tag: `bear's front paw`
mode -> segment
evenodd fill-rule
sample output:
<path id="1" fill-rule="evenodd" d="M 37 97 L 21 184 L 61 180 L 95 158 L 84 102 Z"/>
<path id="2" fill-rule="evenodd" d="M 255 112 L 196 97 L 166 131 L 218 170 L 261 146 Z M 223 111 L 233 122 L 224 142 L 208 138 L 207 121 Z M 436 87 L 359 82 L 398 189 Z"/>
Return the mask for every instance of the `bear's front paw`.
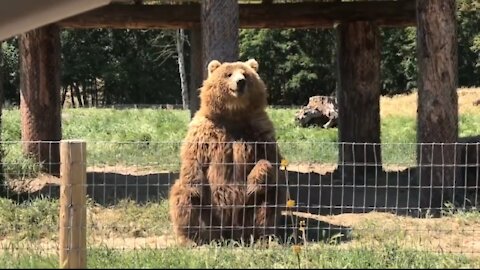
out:
<path id="1" fill-rule="evenodd" d="M 267 179 L 271 173 L 273 169 L 273 165 L 268 160 L 262 159 L 260 160 L 259 160 L 250 173 L 248 177 L 247 194 L 249 195 L 253 193 L 258 192 L 264 189 L 264 186 L 267 181 Z"/>
<path id="2" fill-rule="evenodd" d="M 270 172 L 273 168 L 273 166 L 270 161 L 269 161 L 265 159 L 260 159 L 262 160 L 259 160 L 253 169 L 254 171 L 257 168 L 259 170 L 263 173 L 266 174 Z"/>

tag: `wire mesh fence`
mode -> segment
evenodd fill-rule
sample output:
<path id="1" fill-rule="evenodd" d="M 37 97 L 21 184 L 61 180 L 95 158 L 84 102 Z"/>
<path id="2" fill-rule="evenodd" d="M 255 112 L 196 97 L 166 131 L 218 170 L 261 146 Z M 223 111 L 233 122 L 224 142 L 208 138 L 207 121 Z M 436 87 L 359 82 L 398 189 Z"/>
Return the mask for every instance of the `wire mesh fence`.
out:
<path id="1" fill-rule="evenodd" d="M 61 209 L 62 194 L 79 194 L 72 186 L 61 183 L 65 177 L 75 177 L 83 173 L 59 172 L 65 158 L 76 153 L 61 152 L 58 142 L 29 142 L 45 145 L 41 147 L 25 147 L 26 142 L 2 142 L 3 195 L 0 201 L 0 239 L 2 251 L 35 250 L 58 255 L 62 243 L 71 244 L 60 236 L 62 218 L 69 210 L 74 213 L 85 209 L 85 238 L 87 250 L 106 248 L 118 250 L 132 250 L 145 248 L 164 249 L 178 246 L 211 244 L 210 240 L 244 246 L 263 247 L 265 243 L 283 245 L 310 245 L 333 244 L 343 249 L 356 248 L 376 248 L 390 242 L 411 249 L 440 253 L 480 254 L 480 216 L 477 208 L 480 171 L 480 144 L 476 142 L 461 142 L 453 144 L 362 144 L 304 141 L 279 142 L 276 148 L 282 153 L 274 158 L 264 154 L 270 143 L 251 143 L 227 142 L 223 147 L 225 155 L 209 160 L 182 160 L 180 154 L 187 142 L 110 142 L 88 141 L 78 160 L 85 162 L 85 205 L 69 202 L 65 214 Z M 235 156 L 237 147 L 250 149 L 249 158 Z M 212 142 L 202 142 L 199 147 L 216 147 Z M 59 154 L 43 156 L 42 151 Z"/>

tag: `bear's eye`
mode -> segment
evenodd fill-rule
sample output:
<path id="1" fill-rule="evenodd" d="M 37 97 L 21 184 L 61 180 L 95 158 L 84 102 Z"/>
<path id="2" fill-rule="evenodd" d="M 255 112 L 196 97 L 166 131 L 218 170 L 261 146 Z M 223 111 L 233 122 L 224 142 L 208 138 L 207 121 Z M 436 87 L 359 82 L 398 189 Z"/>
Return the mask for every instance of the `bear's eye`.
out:
<path id="1" fill-rule="evenodd" d="M 233 75 L 231 74 L 233 73 L 229 72 L 225 74 L 225 77 L 230 77 Z"/>

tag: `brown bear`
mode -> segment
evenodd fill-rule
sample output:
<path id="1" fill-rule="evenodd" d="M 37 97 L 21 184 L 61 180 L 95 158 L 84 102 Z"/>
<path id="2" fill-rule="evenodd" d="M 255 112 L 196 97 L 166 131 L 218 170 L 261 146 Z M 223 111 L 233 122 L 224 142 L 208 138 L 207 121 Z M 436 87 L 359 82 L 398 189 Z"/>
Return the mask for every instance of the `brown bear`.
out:
<path id="1" fill-rule="evenodd" d="M 200 107 L 189 124 L 189 128 L 181 149 L 181 173 L 169 192 L 169 201 L 170 217 L 177 240 L 204 244 L 214 240 L 234 240 L 246 243 L 268 235 L 276 235 L 280 230 L 281 206 L 285 206 L 286 199 L 282 174 L 278 172 L 282 157 L 278 148 L 273 124 L 266 113 L 267 99 L 266 86 L 258 74 L 258 63 L 254 58 L 244 62 L 226 62 L 222 64 L 215 59 L 208 64 L 208 76 L 200 89 Z"/>

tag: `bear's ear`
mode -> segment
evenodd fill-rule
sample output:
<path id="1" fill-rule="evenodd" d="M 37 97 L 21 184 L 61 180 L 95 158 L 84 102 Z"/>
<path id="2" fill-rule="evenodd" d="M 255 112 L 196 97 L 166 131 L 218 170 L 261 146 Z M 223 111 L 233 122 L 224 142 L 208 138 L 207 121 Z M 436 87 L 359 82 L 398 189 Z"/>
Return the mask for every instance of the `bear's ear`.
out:
<path id="1" fill-rule="evenodd" d="M 257 72 L 258 72 L 258 68 L 259 66 L 258 62 L 254 59 L 250 59 L 245 63 L 248 65 Z"/>
<path id="2" fill-rule="evenodd" d="M 208 65 L 208 76 L 210 76 L 212 72 L 216 70 L 221 64 L 218 60 L 212 60 Z"/>

